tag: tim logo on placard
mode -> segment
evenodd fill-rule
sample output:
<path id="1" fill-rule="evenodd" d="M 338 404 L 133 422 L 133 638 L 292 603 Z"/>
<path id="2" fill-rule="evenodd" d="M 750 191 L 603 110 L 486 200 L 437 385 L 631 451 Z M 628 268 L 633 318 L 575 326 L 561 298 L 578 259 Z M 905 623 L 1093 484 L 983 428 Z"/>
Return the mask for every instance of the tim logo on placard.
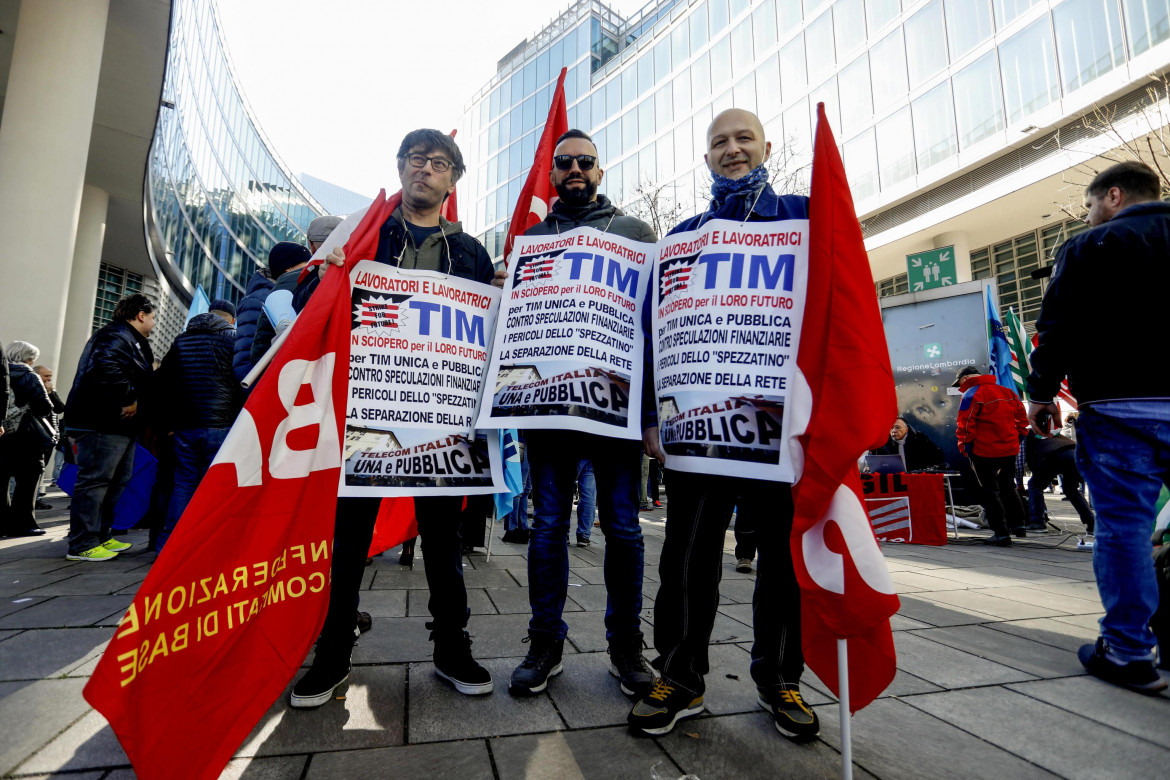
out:
<path id="1" fill-rule="evenodd" d="M 548 281 L 554 277 L 559 259 L 564 250 L 519 257 L 514 270 L 513 287 L 518 287 L 522 284 L 530 282 Z"/>
<path id="2" fill-rule="evenodd" d="M 687 290 L 690 284 L 692 276 L 695 272 L 694 267 L 699 255 L 695 254 L 671 260 L 659 266 L 659 286 L 660 300 L 665 300 L 673 294 Z"/>

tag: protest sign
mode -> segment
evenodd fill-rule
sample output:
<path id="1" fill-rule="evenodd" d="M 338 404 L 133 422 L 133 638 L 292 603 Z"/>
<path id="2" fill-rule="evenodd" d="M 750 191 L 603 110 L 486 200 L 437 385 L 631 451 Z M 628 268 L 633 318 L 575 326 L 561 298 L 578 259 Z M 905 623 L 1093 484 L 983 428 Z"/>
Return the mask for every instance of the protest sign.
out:
<path id="1" fill-rule="evenodd" d="M 504 490 L 498 446 L 494 432 L 476 434 L 472 429 L 482 390 L 488 356 L 486 343 L 493 329 L 501 292 L 497 288 L 433 272 L 409 271 L 367 260 L 358 263 L 353 270 L 350 360 L 340 496 L 466 495 Z"/>
<path id="2" fill-rule="evenodd" d="M 785 442 L 788 424 L 783 411 L 795 368 L 808 271 L 808 220 L 744 224 L 714 219 L 695 231 L 677 234 L 658 242 L 653 302 L 654 383 L 659 412 L 660 438 L 667 457 L 666 465 L 673 470 L 791 482 L 795 476 Z"/>
<path id="3" fill-rule="evenodd" d="M 655 246 L 585 227 L 554 236 L 518 237 L 508 267 L 510 272 L 504 288 L 500 317 L 487 376 L 490 400 L 485 396 L 477 424 L 483 428 L 570 429 L 627 439 L 641 439 L 640 415 L 644 341 L 641 326 L 641 311 L 651 272 Z"/>

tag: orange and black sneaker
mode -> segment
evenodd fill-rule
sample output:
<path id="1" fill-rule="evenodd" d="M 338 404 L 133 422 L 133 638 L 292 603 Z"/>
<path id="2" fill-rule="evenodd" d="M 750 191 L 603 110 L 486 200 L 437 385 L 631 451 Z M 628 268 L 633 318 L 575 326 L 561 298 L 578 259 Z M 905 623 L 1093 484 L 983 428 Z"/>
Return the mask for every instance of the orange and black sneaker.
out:
<path id="1" fill-rule="evenodd" d="M 703 709 L 703 696 L 660 677 L 656 679 L 650 692 L 636 703 L 627 717 L 627 722 L 632 730 L 650 735 L 664 735 L 671 731 L 678 720 L 699 714 Z"/>
<path id="2" fill-rule="evenodd" d="M 786 683 L 773 686 L 757 688 L 759 706 L 772 713 L 776 729 L 784 735 L 797 739 L 811 739 L 819 734 L 819 721 L 816 714 L 803 700 L 798 685 Z"/>

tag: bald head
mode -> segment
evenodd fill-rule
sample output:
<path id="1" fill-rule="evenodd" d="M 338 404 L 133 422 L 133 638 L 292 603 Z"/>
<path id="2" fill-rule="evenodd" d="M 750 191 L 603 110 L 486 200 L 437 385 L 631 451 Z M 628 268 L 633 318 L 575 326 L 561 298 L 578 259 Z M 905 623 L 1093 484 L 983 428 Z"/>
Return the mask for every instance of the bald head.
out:
<path id="1" fill-rule="evenodd" d="M 709 126 L 707 134 L 708 148 L 705 159 L 709 168 L 713 173 L 732 179 L 738 179 L 748 174 L 770 156 L 771 144 L 766 141 L 762 124 L 756 115 L 746 110 L 732 108 L 719 113 Z"/>

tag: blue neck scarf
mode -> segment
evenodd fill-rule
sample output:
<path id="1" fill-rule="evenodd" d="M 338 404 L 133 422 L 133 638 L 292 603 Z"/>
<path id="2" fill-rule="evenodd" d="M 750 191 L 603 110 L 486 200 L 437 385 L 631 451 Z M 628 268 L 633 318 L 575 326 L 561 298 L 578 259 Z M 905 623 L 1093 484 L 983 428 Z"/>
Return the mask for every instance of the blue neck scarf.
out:
<path id="1" fill-rule="evenodd" d="M 766 184 L 768 180 L 768 172 L 762 163 L 744 176 L 737 179 L 728 178 L 712 172 L 712 182 L 711 189 L 712 201 L 711 205 L 712 211 L 718 210 L 728 198 L 753 193 Z"/>

